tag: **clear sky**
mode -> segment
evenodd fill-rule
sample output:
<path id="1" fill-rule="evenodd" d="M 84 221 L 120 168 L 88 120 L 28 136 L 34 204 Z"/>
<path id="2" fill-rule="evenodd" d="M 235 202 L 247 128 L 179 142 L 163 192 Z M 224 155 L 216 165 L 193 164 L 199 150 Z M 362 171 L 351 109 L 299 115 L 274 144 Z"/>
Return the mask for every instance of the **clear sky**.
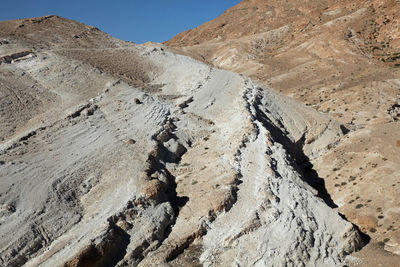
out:
<path id="1" fill-rule="evenodd" d="M 123 0 L 40 0 L 0 0 L 0 20 L 9 20 L 13 19 L 35 17 L 47 15 L 55 15 L 79 21 L 92 26 L 95 26 L 117 38 L 138 43 L 142 43 L 148 41 L 160 42 L 168 40 L 177 34 L 184 31 L 198 26 L 221 15 L 225 10 L 239 3 L 241 0 Z"/>

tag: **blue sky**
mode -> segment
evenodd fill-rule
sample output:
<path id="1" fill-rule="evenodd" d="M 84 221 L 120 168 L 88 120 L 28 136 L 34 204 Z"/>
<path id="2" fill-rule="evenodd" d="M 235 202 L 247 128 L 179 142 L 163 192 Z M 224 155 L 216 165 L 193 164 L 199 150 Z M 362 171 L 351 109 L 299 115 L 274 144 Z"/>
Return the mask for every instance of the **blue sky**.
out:
<path id="1" fill-rule="evenodd" d="M 148 41 L 160 42 L 168 40 L 177 34 L 188 29 L 193 28 L 217 17 L 222 14 L 225 10 L 239 3 L 241 0 L 132 0 L 128 1 L 116 0 L 111 1 L 101 0 L 95 1 L 89 0 L 1 0 L 1 5 L 0 20 L 9 20 L 13 19 L 35 17 L 53 14 L 72 19 L 94 26 L 120 39 L 141 43 Z"/>

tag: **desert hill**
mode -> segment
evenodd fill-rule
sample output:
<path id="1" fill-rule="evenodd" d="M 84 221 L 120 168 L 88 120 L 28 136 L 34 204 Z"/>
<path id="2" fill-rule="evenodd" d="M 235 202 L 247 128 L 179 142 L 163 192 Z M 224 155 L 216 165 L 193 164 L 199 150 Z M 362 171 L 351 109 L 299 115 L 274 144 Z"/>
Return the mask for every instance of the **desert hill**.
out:
<path id="1" fill-rule="evenodd" d="M 251 265 L 336 266 L 344 263 L 347 256 L 364 246 L 368 241 L 355 226 L 333 209 L 332 201 L 311 166 L 310 160 L 317 160 L 342 142 L 347 129 L 330 116 L 319 112 L 243 75 L 213 67 L 163 47 L 144 46 L 118 40 L 90 26 L 55 16 L 0 22 L 0 122 L 0 266 L 204 266 Z"/>
<path id="2" fill-rule="evenodd" d="M 398 1 L 301 1 L 246 0 L 226 11 L 219 17 L 196 28 L 182 33 L 165 43 L 168 47 L 214 66 L 244 74 L 313 108 L 324 114 L 328 114 L 349 131 L 335 147 L 311 162 L 319 176 L 325 181 L 328 193 L 344 215 L 372 238 L 371 244 L 396 254 L 400 255 L 400 233 L 399 228 L 400 214 L 398 208 L 400 201 L 400 122 L 400 6 Z M 376 266 L 377 262 L 371 262 L 370 266 Z"/>

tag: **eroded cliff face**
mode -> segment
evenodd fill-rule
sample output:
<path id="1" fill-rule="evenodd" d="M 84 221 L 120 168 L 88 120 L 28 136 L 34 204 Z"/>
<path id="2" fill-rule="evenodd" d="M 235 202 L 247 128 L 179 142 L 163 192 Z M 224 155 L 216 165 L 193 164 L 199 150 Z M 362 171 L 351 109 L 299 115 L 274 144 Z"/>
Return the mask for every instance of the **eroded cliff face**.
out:
<path id="1" fill-rule="evenodd" d="M 256 1 L 244 1 L 225 12 L 221 16 L 194 29 L 182 33 L 163 44 L 180 53 L 185 54 L 214 66 L 244 74 L 331 117 L 344 125 L 348 132 L 334 148 L 312 160 L 313 168 L 325 182 L 327 190 L 341 213 L 371 236 L 372 244 L 398 255 L 400 246 L 400 230 L 395 227 L 400 221 L 400 214 L 396 208 L 400 200 L 399 172 L 400 166 L 400 150 L 398 133 L 400 129 L 398 106 L 400 99 L 400 18 L 399 1 L 280 1 L 260 0 Z M 372 255 L 367 263 L 371 266 L 377 265 Z"/>
<path id="2" fill-rule="evenodd" d="M 325 153 L 327 149 L 336 145 L 343 135 L 341 125 L 327 115 L 322 114 L 240 74 L 214 68 L 185 56 L 175 54 L 163 48 L 141 46 L 117 40 L 91 27 L 54 16 L 2 23 L 0 52 L 3 60 L 0 66 L 2 118 L 0 153 L 0 201 L 2 208 L 0 215 L 0 265 L 9 266 L 185 266 L 203 264 L 207 266 L 234 265 L 255 265 L 336 266 L 365 243 L 357 229 L 327 205 L 332 204 L 328 196 L 313 188 L 314 182 L 301 165 Z"/>

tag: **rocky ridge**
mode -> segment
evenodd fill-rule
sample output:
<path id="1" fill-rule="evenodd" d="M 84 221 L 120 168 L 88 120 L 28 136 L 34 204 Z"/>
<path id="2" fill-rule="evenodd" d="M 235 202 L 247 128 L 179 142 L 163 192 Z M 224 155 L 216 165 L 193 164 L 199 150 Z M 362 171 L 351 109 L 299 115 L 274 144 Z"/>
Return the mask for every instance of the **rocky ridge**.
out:
<path id="1" fill-rule="evenodd" d="M 400 164 L 398 106 L 400 97 L 399 60 L 400 46 L 399 1 L 329 1 L 299 1 L 245 0 L 225 12 L 219 17 L 196 28 L 182 33 L 164 43 L 176 52 L 190 56 L 214 66 L 244 74 L 331 117 L 342 124 L 347 129 L 345 137 L 334 147 L 319 157 L 311 160 L 313 168 L 325 183 L 327 191 L 340 212 L 372 238 L 371 245 L 378 255 L 386 258 L 387 252 L 392 252 L 389 262 L 399 262 L 400 234 L 398 227 L 400 216 L 398 208 L 400 201 Z M 374 253 L 368 252 L 363 264 L 370 266 L 378 264 Z"/>
<path id="2" fill-rule="evenodd" d="M 187 266 L 201 264 L 208 266 L 225 265 L 335 265 L 343 263 L 345 257 L 366 244 L 359 231 L 328 206 L 330 200 L 316 189 L 297 159 L 301 156 L 302 164 L 321 155 L 330 147 L 334 147 L 343 136 L 343 128 L 335 120 L 242 75 L 214 68 L 188 57 L 176 54 L 163 48 L 141 46 L 115 39 L 91 27 L 54 16 L 0 23 L 0 57 L 14 59 L 2 62 L 0 66 L 1 119 L 0 168 L 0 238 L 0 264 L 7 266 Z M 22 51 L 29 51 L 30 56 L 12 57 Z M 196 257 L 189 258 L 194 250 Z"/>

